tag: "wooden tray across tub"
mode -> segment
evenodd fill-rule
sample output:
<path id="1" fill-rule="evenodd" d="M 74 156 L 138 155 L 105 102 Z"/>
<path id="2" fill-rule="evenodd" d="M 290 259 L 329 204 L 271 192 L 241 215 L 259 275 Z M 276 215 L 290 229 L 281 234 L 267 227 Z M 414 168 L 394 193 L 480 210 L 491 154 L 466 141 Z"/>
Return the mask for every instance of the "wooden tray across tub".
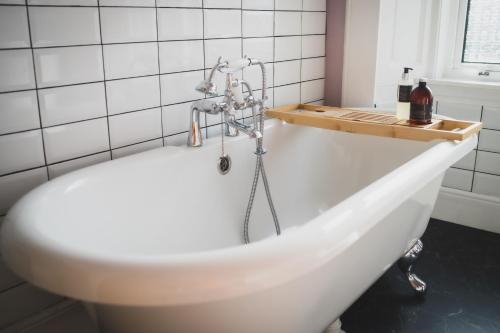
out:
<path id="1" fill-rule="evenodd" d="M 429 141 L 438 139 L 449 140 L 463 140 L 479 132 L 482 126 L 482 122 L 476 122 L 447 119 L 433 119 L 431 124 L 421 126 L 411 125 L 406 121 L 399 121 L 394 114 L 379 112 L 365 111 L 310 104 L 292 104 L 268 110 L 266 113 L 268 117 L 280 119 L 292 124 L 363 134 L 398 138 L 423 141 Z"/>

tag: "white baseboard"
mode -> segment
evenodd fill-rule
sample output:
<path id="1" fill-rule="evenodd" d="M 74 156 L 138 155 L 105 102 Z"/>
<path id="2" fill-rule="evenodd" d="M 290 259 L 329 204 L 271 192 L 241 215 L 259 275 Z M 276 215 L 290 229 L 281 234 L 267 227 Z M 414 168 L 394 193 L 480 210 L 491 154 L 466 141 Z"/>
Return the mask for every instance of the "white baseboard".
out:
<path id="1" fill-rule="evenodd" d="M 439 194 L 432 216 L 434 218 L 492 232 L 500 233 L 500 198 L 447 188 L 442 187 Z"/>

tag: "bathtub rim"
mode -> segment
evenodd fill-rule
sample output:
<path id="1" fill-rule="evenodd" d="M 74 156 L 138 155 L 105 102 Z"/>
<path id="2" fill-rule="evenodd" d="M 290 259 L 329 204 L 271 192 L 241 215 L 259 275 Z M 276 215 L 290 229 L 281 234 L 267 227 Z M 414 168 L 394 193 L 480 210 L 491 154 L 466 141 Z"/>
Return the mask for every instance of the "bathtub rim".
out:
<path id="1" fill-rule="evenodd" d="M 316 268 L 346 249 L 365 234 L 390 212 L 416 192 L 437 177 L 474 147 L 477 142 L 477 135 L 462 142 L 439 142 L 423 152 L 301 226 L 279 237 L 255 242 L 246 246 L 234 246 L 207 251 L 149 256 L 85 256 L 74 248 L 67 247 L 60 243 L 41 244 L 33 235 L 10 231 L 18 238 L 7 239 L 5 230 L 13 227 L 8 214 L 2 229 L 2 246 L 5 259 L 15 272 L 36 285 L 56 293 L 87 301 L 111 304 L 146 305 L 189 304 L 217 300 L 244 295 L 254 291 L 273 287 L 299 277 Z M 171 290 L 158 292 L 156 296 L 149 293 L 123 296 L 117 291 L 106 293 L 98 292 L 103 283 L 110 275 L 119 289 L 130 284 L 129 277 L 134 276 L 133 280 L 143 281 L 160 287 L 183 279 L 194 287 L 188 291 Z M 90 266 L 93 271 L 94 278 L 84 282 L 71 282 L 65 287 L 50 280 L 56 275 L 60 278 L 75 275 L 64 271 L 79 268 L 75 266 Z M 76 261 L 74 267 L 70 264 L 53 276 L 47 277 L 40 273 L 42 263 L 51 262 L 52 266 L 62 261 Z M 15 259 L 15 242 L 19 244 L 29 244 L 30 264 Z M 20 201 L 17 209 L 13 209 L 14 219 L 17 212 L 29 198 Z M 401 187 L 412 188 L 412 192 L 400 193 L 397 189 Z M 211 280 L 217 287 L 207 286 L 205 280 Z M 427 175 L 427 183 L 417 180 Z M 219 273 L 222 268 L 229 273 L 223 276 Z M 382 185 L 384 193 L 375 190 Z M 412 179 L 406 176 L 413 173 Z M 261 270 L 255 271 L 256 265 Z M 157 276 L 152 278 L 147 275 Z"/>

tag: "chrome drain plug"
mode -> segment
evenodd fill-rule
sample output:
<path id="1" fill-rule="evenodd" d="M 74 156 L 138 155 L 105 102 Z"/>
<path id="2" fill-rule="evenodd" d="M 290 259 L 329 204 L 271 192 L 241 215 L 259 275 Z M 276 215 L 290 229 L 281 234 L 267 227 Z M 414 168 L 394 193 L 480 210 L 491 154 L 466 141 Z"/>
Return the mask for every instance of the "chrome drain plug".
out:
<path id="1" fill-rule="evenodd" d="M 218 170 L 220 174 L 224 175 L 228 173 L 230 171 L 231 167 L 231 158 L 226 154 L 225 154 L 220 157 L 219 158 L 217 165 Z"/>

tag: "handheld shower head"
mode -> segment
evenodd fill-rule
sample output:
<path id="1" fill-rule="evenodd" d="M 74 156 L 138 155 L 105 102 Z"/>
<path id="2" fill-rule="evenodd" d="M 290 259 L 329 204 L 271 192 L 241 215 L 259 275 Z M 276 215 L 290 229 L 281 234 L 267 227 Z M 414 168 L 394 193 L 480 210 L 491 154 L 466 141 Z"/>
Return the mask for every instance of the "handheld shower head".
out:
<path id="1" fill-rule="evenodd" d="M 208 95 L 211 96 L 218 96 L 217 87 L 213 82 L 213 79 L 215 72 L 216 69 L 223 65 L 221 62 L 222 57 L 219 57 L 216 64 L 214 66 L 211 70 L 208 79 L 201 81 L 195 88 L 195 90 Z"/>
<path id="2" fill-rule="evenodd" d="M 218 95 L 217 90 L 217 86 L 211 81 L 207 80 L 203 80 L 197 85 L 195 89 L 200 92 L 206 94 L 210 96 L 216 96 Z"/>

